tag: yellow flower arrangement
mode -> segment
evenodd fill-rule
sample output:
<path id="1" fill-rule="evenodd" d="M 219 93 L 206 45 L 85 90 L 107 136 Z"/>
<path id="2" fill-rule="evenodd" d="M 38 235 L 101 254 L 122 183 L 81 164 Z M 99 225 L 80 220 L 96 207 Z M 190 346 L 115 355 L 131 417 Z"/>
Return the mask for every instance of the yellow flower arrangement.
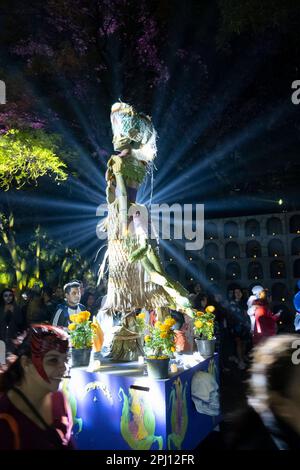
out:
<path id="1" fill-rule="evenodd" d="M 88 349 L 94 346 L 96 351 L 101 349 L 103 341 L 103 333 L 95 317 L 92 322 L 90 319 L 90 312 L 86 311 L 83 311 L 76 314 L 69 315 L 71 322 L 68 327 L 71 342 L 73 349 Z"/>
<path id="2" fill-rule="evenodd" d="M 172 317 L 168 316 L 163 322 L 157 321 L 154 326 L 155 327 L 149 326 L 149 333 L 144 337 L 145 343 L 145 350 L 146 356 L 150 359 L 164 359 L 170 357 L 175 350 L 175 334 L 172 328 L 176 322 Z"/>
<path id="3" fill-rule="evenodd" d="M 214 316 L 215 306 L 207 306 L 204 312 L 200 311 L 195 312 L 194 317 L 194 329 L 195 337 L 202 339 L 212 340 L 214 337 L 214 328 L 215 314 Z"/>
<path id="4" fill-rule="evenodd" d="M 145 317 L 145 313 L 142 312 L 136 315 L 136 328 L 137 330 L 140 334 L 144 333 L 146 326 Z"/>

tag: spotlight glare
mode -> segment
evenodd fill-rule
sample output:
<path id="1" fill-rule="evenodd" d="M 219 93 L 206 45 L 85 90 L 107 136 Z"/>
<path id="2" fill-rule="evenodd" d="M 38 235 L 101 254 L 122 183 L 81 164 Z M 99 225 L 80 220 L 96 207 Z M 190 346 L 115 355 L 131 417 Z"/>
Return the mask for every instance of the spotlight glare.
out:
<path id="1" fill-rule="evenodd" d="M 283 204 L 283 200 L 281 198 L 278 200 L 278 204 L 281 205 Z"/>

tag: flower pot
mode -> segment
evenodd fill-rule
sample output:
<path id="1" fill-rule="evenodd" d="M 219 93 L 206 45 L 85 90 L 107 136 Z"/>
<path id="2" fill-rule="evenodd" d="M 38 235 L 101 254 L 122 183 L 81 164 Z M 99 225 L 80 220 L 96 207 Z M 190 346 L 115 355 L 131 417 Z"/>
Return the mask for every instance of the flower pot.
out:
<path id="1" fill-rule="evenodd" d="M 195 338 L 195 340 L 197 347 L 198 351 L 202 357 L 206 358 L 214 355 L 215 349 L 216 339 L 208 340 L 197 338 Z"/>
<path id="2" fill-rule="evenodd" d="M 90 361 L 91 352 L 91 348 L 80 349 L 76 349 L 72 348 L 72 367 L 79 367 L 88 366 Z"/>
<path id="3" fill-rule="evenodd" d="M 147 365 L 148 375 L 150 378 L 157 379 L 161 379 L 168 378 L 169 358 L 159 359 L 151 359 L 147 358 Z"/>

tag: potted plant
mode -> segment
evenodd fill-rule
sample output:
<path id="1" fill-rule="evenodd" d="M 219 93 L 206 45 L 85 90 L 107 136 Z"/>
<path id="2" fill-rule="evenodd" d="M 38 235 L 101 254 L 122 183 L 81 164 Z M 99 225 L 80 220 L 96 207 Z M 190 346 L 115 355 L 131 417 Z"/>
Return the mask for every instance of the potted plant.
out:
<path id="1" fill-rule="evenodd" d="M 196 311 L 194 315 L 194 328 L 195 340 L 199 353 L 204 357 L 210 357 L 214 355 L 216 339 L 214 335 L 214 330 L 215 314 L 214 316 L 215 306 L 207 306 L 204 312 L 200 311 Z"/>
<path id="2" fill-rule="evenodd" d="M 69 315 L 71 322 L 68 327 L 72 349 L 72 363 L 73 367 L 86 366 L 89 364 L 92 347 L 97 351 L 101 350 L 103 339 L 103 333 L 95 317 L 92 322 L 90 318 L 91 313 L 87 311 L 83 311 L 76 314 Z"/>
<path id="3" fill-rule="evenodd" d="M 172 317 L 168 316 L 163 322 L 157 321 L 154 326 L 149 326 L 149 331 L 145 338 L 145 351 L 147 364 L 148 374 L 150 377 L 160 379 L 168 377 L 168 370 L 170 357 L 175 351 L 175 334 L 172 328 L 176 322 Z"/>

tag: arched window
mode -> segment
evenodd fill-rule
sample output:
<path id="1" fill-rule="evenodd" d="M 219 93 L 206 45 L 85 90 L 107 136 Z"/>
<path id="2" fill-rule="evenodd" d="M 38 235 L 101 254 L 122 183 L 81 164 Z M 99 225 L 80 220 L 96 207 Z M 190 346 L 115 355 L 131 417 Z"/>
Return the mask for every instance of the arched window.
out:
<path id="1" fill-rule="evenodd" d="M 298 260 L 295 260 L 293 267 L 293 274 L 295 278 L 300 278 L 300 259 L 296 259 Z"/>
<path id="2" fill-rule="evenodd" d="M 283 233 L 282 221 L 278 218 L 277 217 L 273 217 L 267 220 L 267 234 L 273 236 L 278 235 Z"/>
<path id="3" fill-rule="evenodd" d="M 254 240 L 250 240 L 252 241 L 247 242 L 246 247 L 246 254 L 247 258 L 257 258 L 262 256 L 261 246 L 259 242 Z"/>
<path id="4" fill-rule="evenodd" d="M 287 299 L 288 295 L 288 291 L 286 286 L 282 283 L 274 283 L 272 287 L 272 301 L 281 302 L 285 302 Z"/>
<path id="5" fill-rule="evenodd" d="M 286 272 L 285 263 L 282 261 L 275 261 L 275 260 L 271 262 L 270 267 L 270 274 L 272 279 L 275 279 L 286 278 Z"/>
<path id="6" fill-rule="evenodd" d="M 260 234 L 260 226 L 259 222 L 255 219 L 248 219 L 250 220 L 246 221 L 245 228 L 245 233 L 246 237 L 252 237 L 259 236 Z"/>
<path id="7" fill-rule="evenodd" d="M 230 263 L 229 262 L 226 268 L 226 280 L 237 280 L 241 279 L 241 269 L 238 263 L 234 262 Z"/>
<path id="8" fill-rule="evenodd" d="M 218 246 L 214 243 L 209 243 L 205 245 L 205 255 L 206 259 L 210 260 L 219 259 L 219 250 Z"/>
<path id="9" fill-rule="evenodd" d="M 269 257 L 277 257 L 284 256 L 284 247 L 282 241 L 278 239 L 274 239 L 270 241 L 268 245 L 268 253 Z"/>
<path id="10" fill-rule="evenodd" d="M 187 281 L 199 282 L 200 278 L 200 270 L 199 266 L 195 263 L 191 262 L 190 261 L 187 265 L 185 272 L 185 277 Z"/>
<path id="11" fill-rule="evenodd" d="M 205 239 L 218 239 L 218 231 L 217 226 L 216 224 L 212 222 L 207 222 L 209 223 L 205 224 Z"/>
<path id="12" fill-rule="evenodd" d="M 206 287 L 207 292 L 211 295 L 220 294 L 221 292 L 220 286 L 218 284 L 210 282 Z"/>
<path id="13" fill-rule="evenodd" d="M 166 267 L 166 273 L 175 280 L 180 281 L 180 273 L 179 269 L 177 265 L 172 263 L 168 263 Z"/>
<path id="14" fill-rule="evenodd" d="M 213 281 L 220 280 L 221 276 L 221 274 L 220 269 L 218 265 L 214 263 L 211 263 L 206 266 L 206 276 L 208 280 Z"/>
<path id="15" fill-rule="evenodd" d="M 295 256 L 300 256 L 300 237 L 296 237 L 292 242 L 291 249 L 291 254 Z"/>
<path id="16" fill-rule="evenodd" d="M 250 262 L 248 265 L 248 279 L 251 280 L 255 280 L 262 279 L 263 277 L 263 270 L 261 264 L 258 262 Z"/>
<path id="17" fill-rule="evenodd" d="M 224 224 L 224 238 L 237 238 L 239 234 L 238 224 L 237 223 L 232 221 L 229 221 Z"/>
<path id="18" fill-rule="evenodd" d="M 239 245 L 235 242 L 228 242 L 225 247 L 225 258 L 230 259 L 236 259 L 240 258 L 240 250 Z"/>
<path id="19" fill-rule="evenodd" d="M 290 218 L 290 233 L 299 234 L 300 234 L 300 216 L 298 213 Z"/>

